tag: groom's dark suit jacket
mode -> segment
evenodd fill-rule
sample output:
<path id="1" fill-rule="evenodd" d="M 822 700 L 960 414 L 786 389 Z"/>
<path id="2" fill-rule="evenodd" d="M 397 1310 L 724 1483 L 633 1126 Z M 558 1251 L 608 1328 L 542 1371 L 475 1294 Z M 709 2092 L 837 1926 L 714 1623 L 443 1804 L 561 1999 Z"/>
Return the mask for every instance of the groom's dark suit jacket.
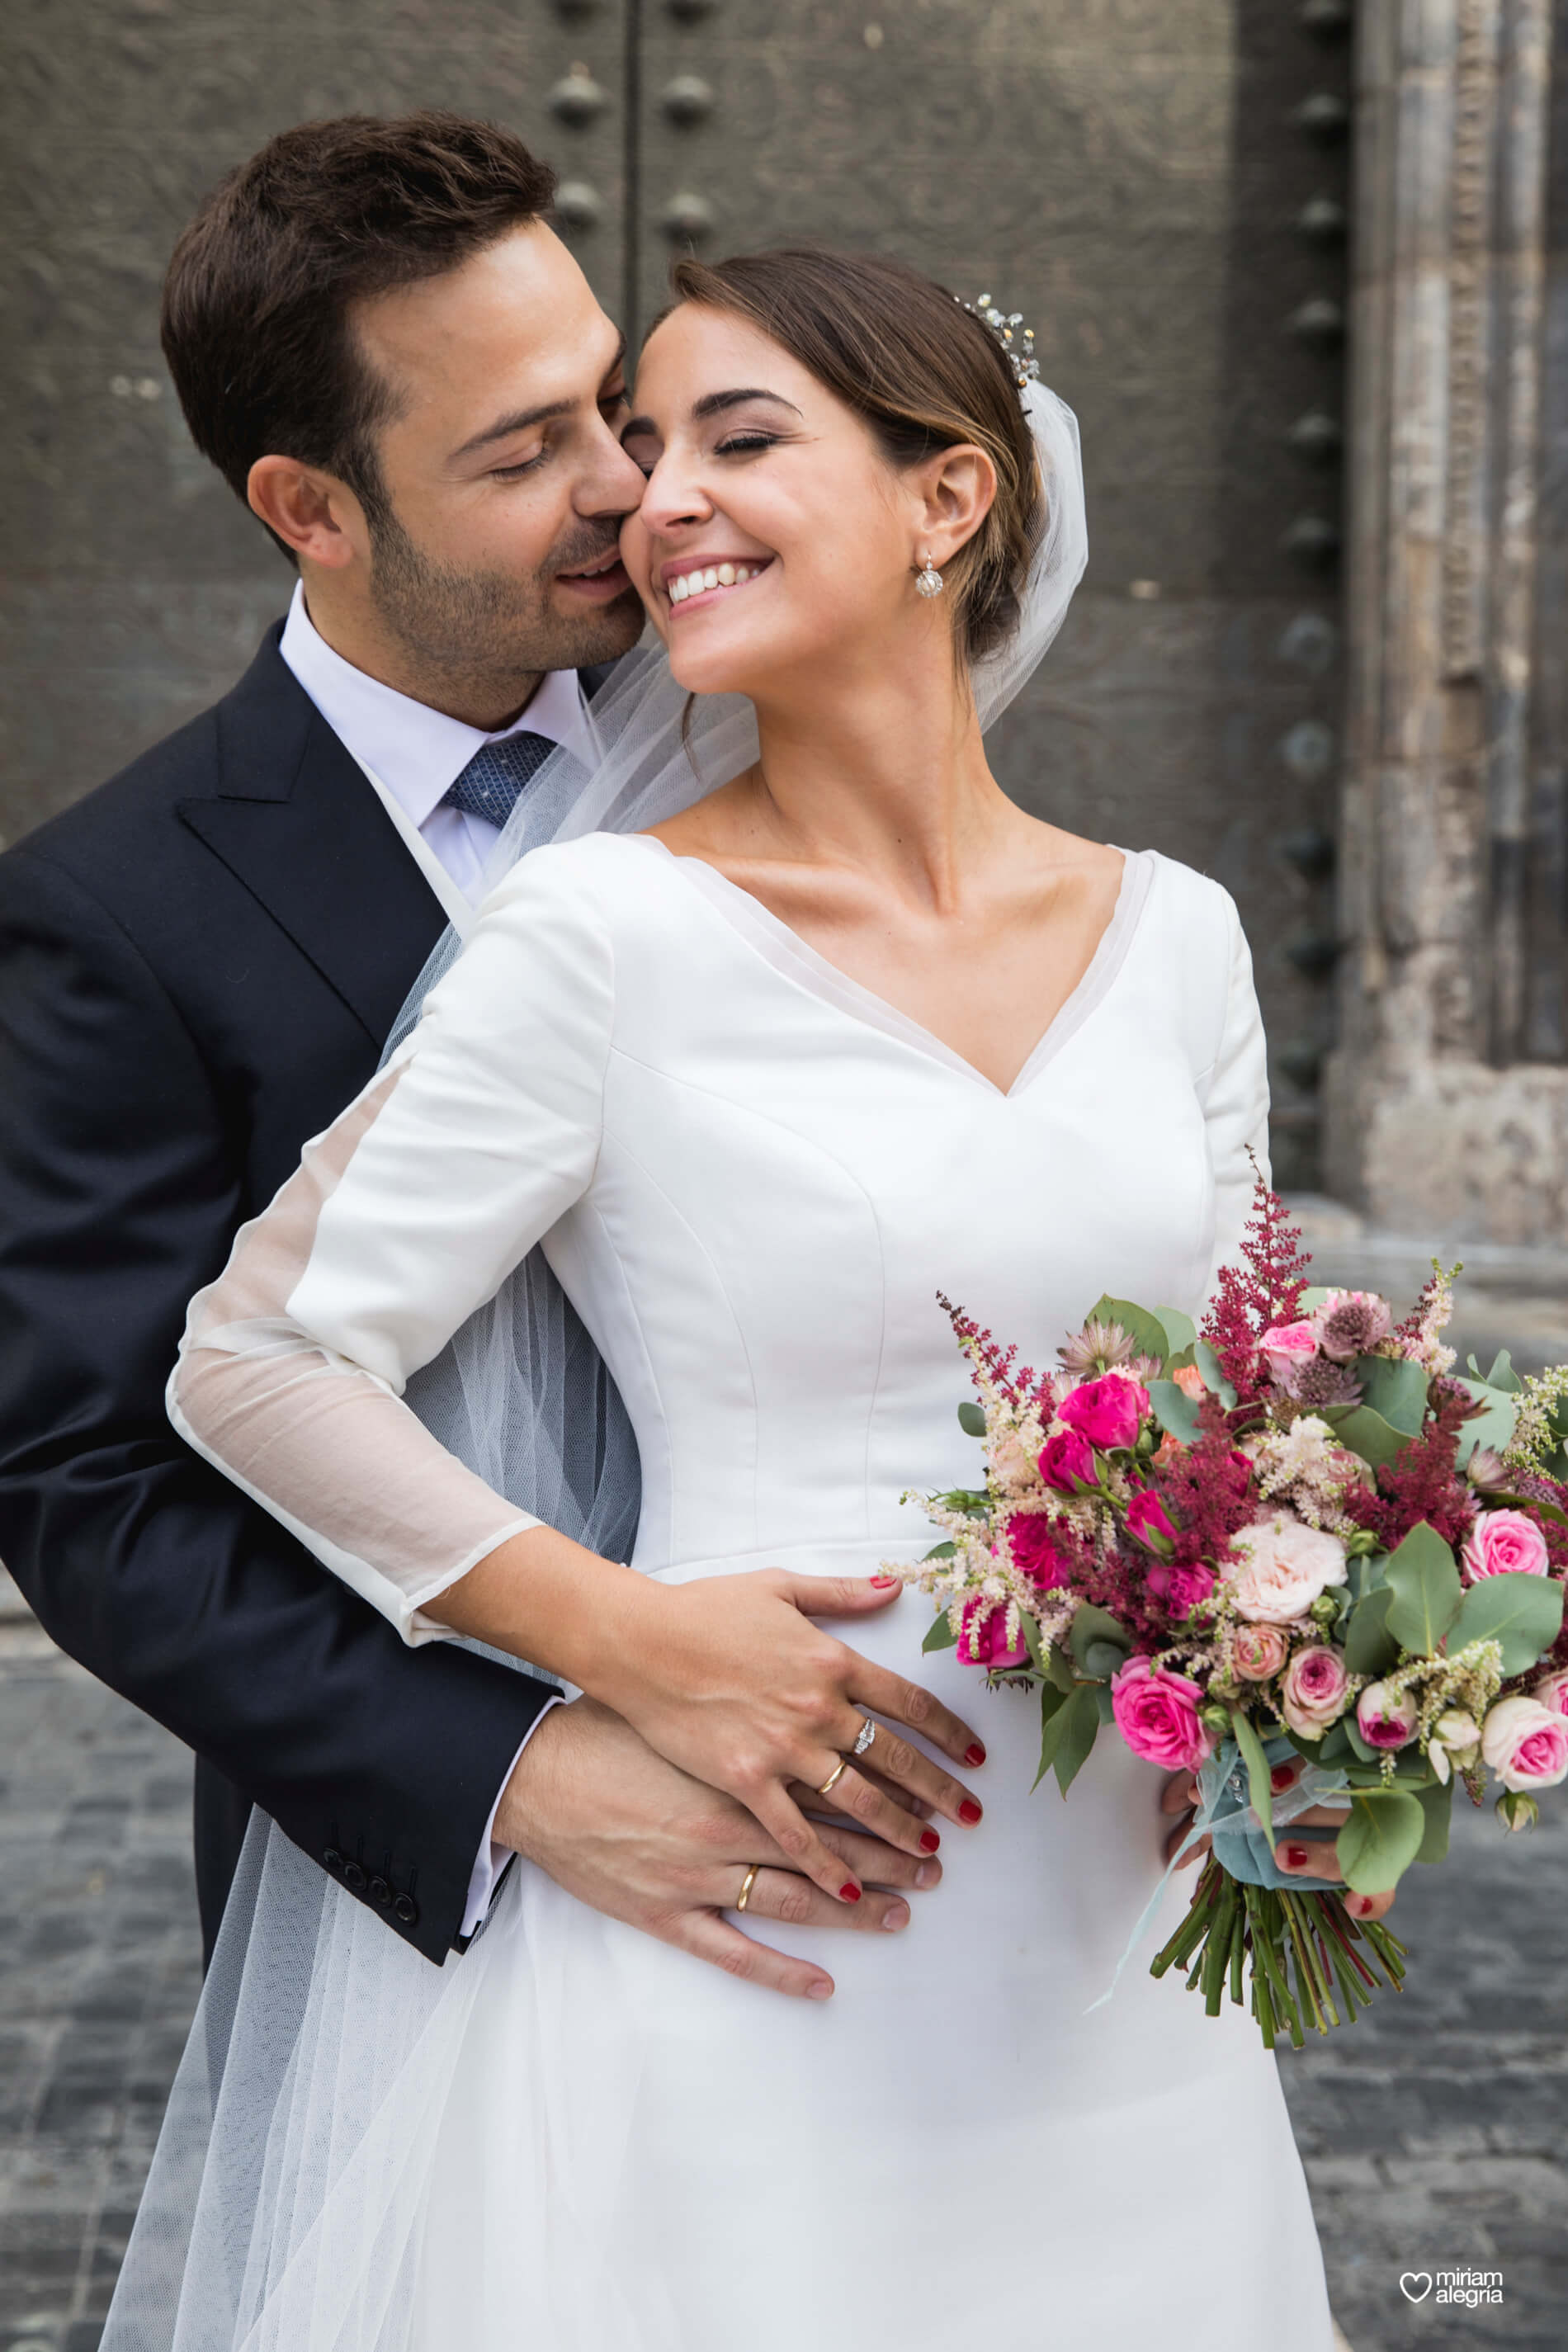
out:
<path id="1" fill-rule="evenodd" d="M 438 1962 L 459 1931 L 468 1883 L 489 1813 L 515 1751 L 552 1686 L 448 1643 L 405 1647 L 390 1624 L 174 1435 L 163 1402 L 188 1301 L 225 1264 L 236 1228 L 265 1205 L 301 1153 L 372 1076 L 392 1024 L 445 922 L 439 905 L 361 771 L 281 661 L 275 627 L 246 676 L 221 702 L 0 857 L 0 1555 L 59 1645 L 195 1750 L 197 1885 L 210 1948 L 252 1801 L 419 1950 Z"/>

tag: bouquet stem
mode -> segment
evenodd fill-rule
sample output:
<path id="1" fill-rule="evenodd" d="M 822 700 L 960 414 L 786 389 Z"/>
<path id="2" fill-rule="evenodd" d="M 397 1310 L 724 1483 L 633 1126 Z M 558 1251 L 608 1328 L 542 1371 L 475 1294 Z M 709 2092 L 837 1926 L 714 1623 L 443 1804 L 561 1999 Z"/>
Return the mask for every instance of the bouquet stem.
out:
<path id="1" fill-rule="evenodd" d="M 1236 2006 L 1244 2002 L 1244 1982 L 1250 1961 L 1251 2008 L 1268 2049 L 1287 2032 L 1294 2047 L 1303 2046 L 1308 2025 L 1324 2034 L 1331 2025 L 1352 2022 L 1381 1982 L 1398 1990 L 1404 1979 L 1405 1946 L 1380 1922 L 1356 1922 L 1337 1892 L 1263 1888 L 1237 1882 L 1211 1855 L 1199 1879 L 1188 1913 L 1150 1968 L 1156 1978 L 1177 1965 L 1186 1969 L 1188 1989 L 1203 1991 L 1208 2015 L 1219 2014 L 1226 1990 Z"/>

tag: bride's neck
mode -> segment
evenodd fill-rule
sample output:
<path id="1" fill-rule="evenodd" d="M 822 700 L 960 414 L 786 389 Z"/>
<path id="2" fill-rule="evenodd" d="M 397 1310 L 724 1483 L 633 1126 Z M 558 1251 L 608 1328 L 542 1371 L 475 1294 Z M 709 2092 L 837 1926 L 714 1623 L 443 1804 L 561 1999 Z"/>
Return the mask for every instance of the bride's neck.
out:
<path id="1" fill-rule="evenodd" d="M 752 815 L 758 852 L 854 866 L 876 874 L 889 887 L 941 905 L 961 889 L 964 878 L 1017 814 L 991 775 L 972 700 L 949 673 L 934 676 L 925 667 L 844 682 L 818 677 L 799 694 L 786 689 L 757 698 L 761 757 L 752 779 Z"/>

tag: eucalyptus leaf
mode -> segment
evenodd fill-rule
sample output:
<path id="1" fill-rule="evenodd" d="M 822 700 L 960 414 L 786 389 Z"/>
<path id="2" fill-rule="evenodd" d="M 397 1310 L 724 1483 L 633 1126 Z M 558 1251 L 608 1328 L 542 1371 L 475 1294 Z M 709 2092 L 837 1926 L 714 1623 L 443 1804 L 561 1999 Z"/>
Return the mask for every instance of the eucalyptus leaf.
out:
<path id="1" fill-rule="evenodd" d="M 966 1434 L 977 1438 L 984 1438 L 986 1433 L 985 1417 L 982 1407 L 972 1400 L 966 1400 L 958 1405 L 957 1415 L 961 1427 Z"/>
<path id="2" fill-rule="evenodd" d="M 1158 1379 L 1148 1382 L 1148 1391 L 1153 1412 L 1162 1428 L 1184 1444 L 1192 1444 L 1201 1433 L 1197 1403 L 1172 1381 Z"/>
<path id="3" fill-rule="evenodd" d="M 1096 1683 L 1093 1686 L 1099 1720 L 1101 1726 L 1114 1723 L 1114 1707 L 1111 1691 L 1108 1683 Z"/>
<path id="4" fill-rule="evenodd" d="M 956 1647 L 958 1637 L 951 1626 L 945 1613 L 935 1617 L 921 1643 L 922 1653 L 931 1654 Z"/>
<path id="5" fill-rule="evenodd" d="M 1158 1317 L 1132 1302 L 1114 1298 L 1108 1296 L 1101 1297 L 1090 1312 L 1090 1318 L 1120 1325 L 1132 1341 L 1137 1352 L 1163 1364 L 1167 1352 L 1166 1334 Z"/>
<path id="6" fill-rule="evenodd" d="M 1064 1797 L 1091 1750 L 1100 1725 L 1095 1685 L 1078 1684 L 1056 1719 L 1062 1727 L 1052 1760 L 1061 1791 Z"/>
<path id="7" fill-rule="evenodd" d="M 1250 1803 L 1271 1843 L 1273 1840 L 1273 1819 L 1270 1769 L 1263 1744 L 1253 1723 L 1242 1709 L 1232 1709 L 1231 1720 L 1237 1748 L 1247 1769 Z"/>
<path id="8" fill-rule="evenodd" d="M 1526 1672 L 1555 1640 L 1563 1621 L 1563 1587 L 1552 1577 L 1510 1572 L 1481 1580 L 1468 1589 L 1447 1634 L 1447 1651 L 1451 1656 L 1479 1639 L 1498 1639 L 1501 1647 L 1504 1677 Z"/>
<path id="9" fill-rule="evenodd" d="M 1452 1777 L 1446 1785 L 1431 1784 L 1416 1792 L 1425 1815 L 1425 1828 L 1421 1844 L 1415 1858 L 1419 1863 L 1431 1864 L 1445 1860 L 1448 1850 L 1450 1820 L 1455 1782 Z"/>
<path id="10" fill-rule="evenodd" d="M 1129 1654 L 1128 1650 L 1108 1640 L 1096 1640 L 1086 1643 L 1082 1660 L 1085 1672 L 1098 1681 L 1108 1682 L 1126 1663 Z"/>
<path id="11" fill-rule="evenodd" d="M 1363 1385 L 1363 1403 L 1407 1437 L 1418 1435 L 1424 1423 L 1428 1390 L 1428 1375 L 1421 1365 L 1404 1360 L 1364 1355 L 1358 1359 L 1354 1370 Z"/>
<path id="12" fill-rule="evenodd" d="M 1037 1625 L 1028 1611 L 1020 1609 L 1020 1630 L 1033 1666 L 1044 1675 L 1047 1671 L 1044 1654 L 1041 1648 Z"/>
<path id="13" fill-rule="evenodd" d="M 1321 1285 L 1306 1287 L 1300 1294 L 1298 1304 L 1298 1317 L 1303 1319 L 1326 1302 L 1330 1295 L 1329 1287 Z"/>
<path id="14" fill-rule="evenodd" d="M 1353 1754 L 1343 1718 L 1332 1724 L 1314 1749 L 1316 1759 L 1326 1768 L 1339 1765 Z"/>
<path id="15" fill-rule="evenodd" d="M 1394 1597 L 1384 1617 L 1387 1629 L 1408 1653 L 1424 1657 L 1433 1656 L 1458 1611 L 1463 1589 L 1448 1545 L 1425 1520 L 1413 1528 L 1387 1559 L 1386 1583 Z"/>
<path id="16" fill-rule="evenodd" d="M 1378 1412 L 1365 1405 L 1356 1405 L 1344 1413 L 1331 1413 L 1338 1442 L 1358 1454 L 1374 1469 L 1392 1463 L 1410 1442 L 1408 1433 L 1397 1430 Z"/>
<path id="17" fill-rule="evenodd" d="M 1068 1640 L 1073 1656 L 1087 1670 L 1088 1651 L 1093 1646 L 1102 1643 L 1115 1646 L 1121 1654 L 1121 1664 L 1131 1649 L 1131 1637 L 1111 1613 L 1093 1604 L 1084 1603 L 1074 1615 L 1068 1633 Z"/>
<path id="18" fill-rule="evenodd" d="M 1173 1361 L 1193 1349 L 1197 1338 L 1196 1327 L 1192 1318 L 1181 1310 L 1167 1307 L 1157 1307 L 1153 1311 L 1154 1319 L 1159 1323 L 1165 1336 L 1164 1360 L 1168 1370 Z"/>
<path id="19" fill-rule="evenodd" d="M 1568 1514 L 1557 1506 L 1542 1499 L 1494 1491 L 1490 1498 L 1493 1505 L 1515 1507 L 1554 1525 L 1568 1527 Z"/>
<path id="20" fill-rule="evenodd" d="M 1235 1407 L 1238 1399 L 1234 1384 L 1226 1377 L 1217 1354 L 1208 1341 L 1199 1339 L 1193 1350 L 1194 1362 L 1207 1390 L 1218 1398 L 1227 1411 Z"/>
<path id="21" fill-rule="evenodd" d="M 1373 1590 L 1353 1606 L 1347 1628 L 1344 1645 L 1344 1660 L 1348 1671 L 1376 1679 L 1398 1663 L 1399 1643 L 1388 1629 L 1387 1617 L 1394 1594 L 1385 1584 Z"/>
<path id="22" fill-rule="evenodd" d="M 1510 1351 L 1505 1349 L 1498 1351 L 1489 1371 L 1485 1377 L 1487 1387 L 1513 1394 L 1520 1393 L 1523 1385 L 1513 1368 Z"/>
<path id="23" fill-rule="evenodd" d="M 1355 1792 L 1349 1815 L 1337 1841 L 1340 1864 L 1346 1884 L 1355 1892 L 1368 1895 L 1393 1890 L 1405 1868 L 1417 1857 L 1426 1834 L 1426 1812 L 1419 1798 L 1405 1790 L 1369 1790 Z"/>
<path id="24" fill-rule="evenodd" d="M 1381 1763 L 1382 1751 L 1374 1748 L 1363 1738 L 1352 1709 L 1340 1719 L 1340 1727 L 1343 1729 L 1348 1746 L 1353 1756 L 1363 1762 Z"/>
<path id="25" fill-rule="evenodd" d="M 1462 1424 L 1456 1454 L 1456 1467 L 1464 1468 L 1478 1447 L 1488 1447 L 1502 1454 L 1511 1442 L 1518 1411 L 1512 1395 L 1477 1380 L 1466 1380 L 1460 1383 L 1483 1409 Z"/>

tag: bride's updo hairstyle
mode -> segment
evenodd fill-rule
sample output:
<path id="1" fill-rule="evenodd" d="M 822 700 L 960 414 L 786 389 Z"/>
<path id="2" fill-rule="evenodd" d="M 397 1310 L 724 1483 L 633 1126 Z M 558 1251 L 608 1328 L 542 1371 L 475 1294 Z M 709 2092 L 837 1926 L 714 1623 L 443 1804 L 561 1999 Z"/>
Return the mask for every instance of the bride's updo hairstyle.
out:
<path id="1" fill-rule="evenodd" d="M 996 470 L 996 496 L 978 530 L 942 567 L 957 646 L 966 664 L 980 660 L 1011 633 L 1019 619 L 1019 599 L 1047 520 L 1033 439 L 1008 359 L 990 331 L 951 293 L 916 270 L 893 259 L 788 247 L 709 264 L 689 257 L 676 261 L 670 278 L 679 299 L 739 316 L 781 346 L 867 424 L 892 467 L 905 469 L 943 447 L 976 445 Z"/>

